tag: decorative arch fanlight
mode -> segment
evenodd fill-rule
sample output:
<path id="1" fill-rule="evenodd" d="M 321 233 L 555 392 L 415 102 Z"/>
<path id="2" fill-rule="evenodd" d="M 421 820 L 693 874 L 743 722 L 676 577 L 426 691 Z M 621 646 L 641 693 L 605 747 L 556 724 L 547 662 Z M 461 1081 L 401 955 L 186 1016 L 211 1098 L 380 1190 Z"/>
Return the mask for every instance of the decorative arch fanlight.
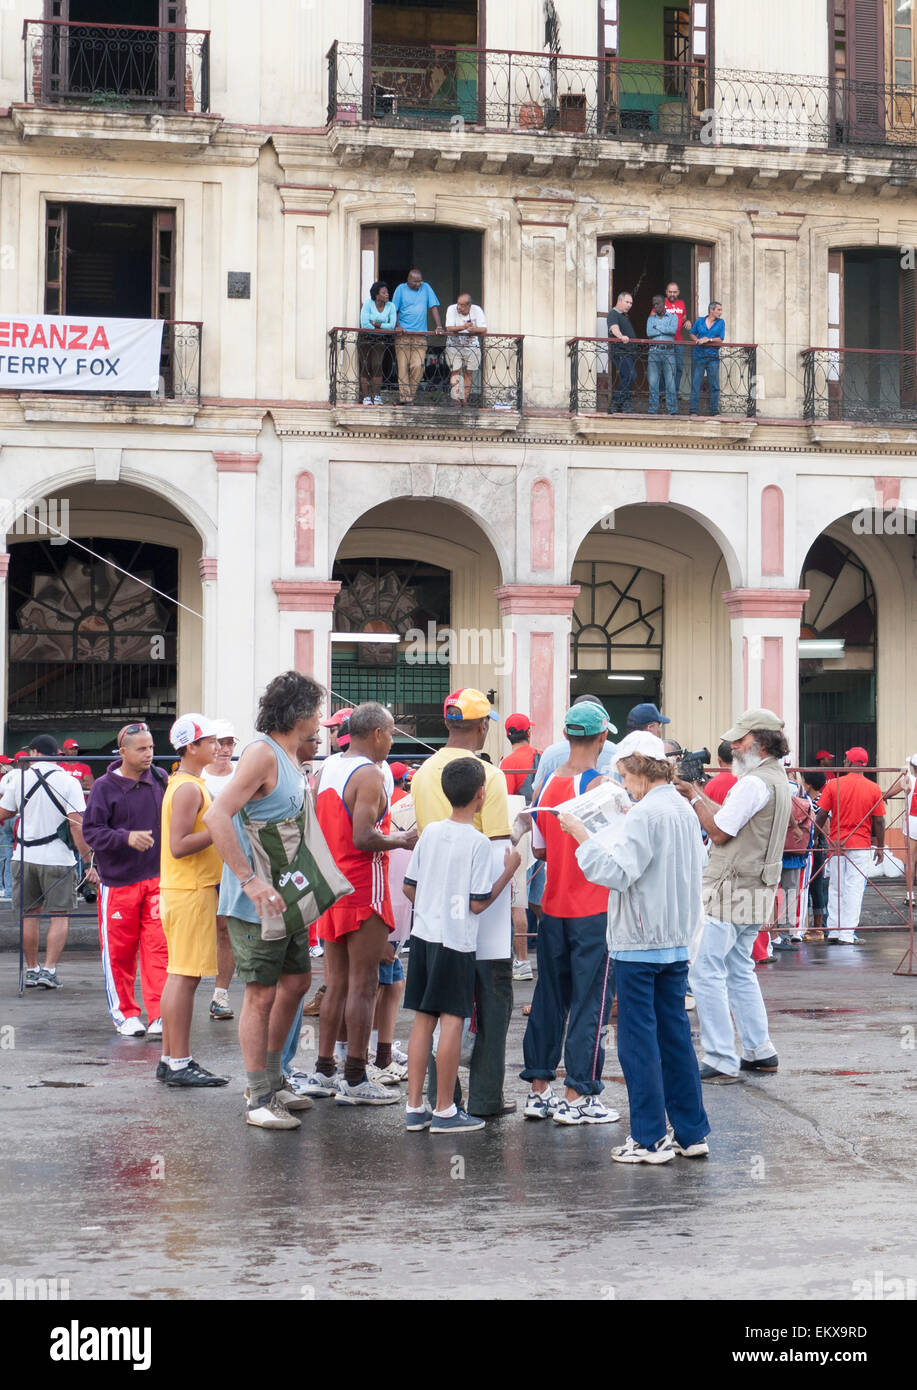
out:
<path id="1" fill-rule="evenodd" d="M 411 630 L 419 629 L 426 635 L 429 623 L 436 627 L 449 622 L 449 572 L 424 562 L 374 558 L 339 560 L 334 566 L 333 577 L 340 580 L 342 586 L 335 602 L 333 626 L 336 632 L 354 634 L 397 633 L 405 639 Z M 360 643 L 360 661 L 374 664 L 393 664 L 397 658 L 397 649 L 394 643 L 376 644 Z"/>
<path id="2" fill-rule="evenodd" d="M 660 667 L 663 639 L 663 575 L 638 566 L 602 561 L 577 561 L 570 580 L 581 587 L 572 614 L 571 640 L 571 673 L 611 669 L 613 653 L 622 662 L 635 668 Z"/>
<path id="3" fill-rule="evenodd" d="M 874 662 L 876 635 L 876 600 L 874 588 L 867 568 L 851 549 L 823 533 L 815 542 L 808 553 L 803 569 L 802 587 L 811 591 L 804 607 L 800 634 L 803 639 L 844 639 L 846 654 L 853 649 L 870 653 Z"/>

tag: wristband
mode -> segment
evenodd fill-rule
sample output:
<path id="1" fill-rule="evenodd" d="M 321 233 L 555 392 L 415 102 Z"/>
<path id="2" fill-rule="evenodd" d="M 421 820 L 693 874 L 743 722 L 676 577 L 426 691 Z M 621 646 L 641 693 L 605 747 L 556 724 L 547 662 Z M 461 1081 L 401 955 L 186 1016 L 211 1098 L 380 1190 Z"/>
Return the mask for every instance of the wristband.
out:
<path id="1" fill-rule="evenodd" d="M 690 802 L 690 805 L 693 806 L 698 802 L 702 800 L 702 796 L 698 794 L 693 797 Z"/>
<path id="2" fill-rule="evenodd" d="M 245 886 L 257 876 L 253 871 L 249 876 L 249 877 L 242 881 L 240 881 L 240 887 L 244 888 Z"/>

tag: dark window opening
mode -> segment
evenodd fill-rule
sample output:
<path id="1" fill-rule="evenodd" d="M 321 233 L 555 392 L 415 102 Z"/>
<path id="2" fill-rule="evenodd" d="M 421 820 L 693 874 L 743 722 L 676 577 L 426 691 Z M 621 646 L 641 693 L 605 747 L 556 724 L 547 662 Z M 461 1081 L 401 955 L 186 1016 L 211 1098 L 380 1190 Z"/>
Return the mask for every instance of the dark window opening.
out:
<path id="1" fill-rule="evenodd" d="M 92 102 L 121 104 L 136 100 L 186 104 L 186 42 L 183 32 L 161 33 L 162 29 L 183 30 L 185 15 L 184 0 L 51 0 L 46 6 L 46 19 L 60 22 L 46 27 L 41 48 L 44 99 L 52 100 L 90 98 Z"/>
<path id="2" fill-rule="evenodd" d="M 457 300 L 458 294 L 465 291 L 471 294 L 473 303 L 482 304 L 482 233 L 448 228 L 427 228 L 411 225 L 379 228 L 376 278 L 386 282 L 393 297 L 398 284 L 406 281 L 409 270 L 418 267 L 440 301 L 440 317 L 445 322 L 446 308 Z"/>
<path id="3" fill-rule="evenodd" d="M 614 262 L 609 304 L 612 308 L 618 294 L 626 290 L 635 297 L 630 316 L 638 338 L 645 338 L 647 321 L 652 310 L 653 295 L 664 294 L 669 283 L 677 283 L 686 308 L 686 319 L 691 323 L 701 312 L 706 313 L 707 304 L 699 305 L 695 269 L 695 242 L 646 238 L 615 238 L 613 244 Z"/>
<path id="4" fill-rule="evenodd" d="M 814 766 L 814 752 L 827 747 L 841 763 L 845 749 L 854 745 L 865 746 L 873 763 L 876 755 L 876 596 L 869 572 L 852 550 L 823 534 L 810 549 L 803 568 L 802 586 L 810 591 L 802 614 L 801 637 L 805 639 L 843 639 L 844 651 L 838 659 L 800 659 L 800 725 L 802 732 L 802 763 Z"/>

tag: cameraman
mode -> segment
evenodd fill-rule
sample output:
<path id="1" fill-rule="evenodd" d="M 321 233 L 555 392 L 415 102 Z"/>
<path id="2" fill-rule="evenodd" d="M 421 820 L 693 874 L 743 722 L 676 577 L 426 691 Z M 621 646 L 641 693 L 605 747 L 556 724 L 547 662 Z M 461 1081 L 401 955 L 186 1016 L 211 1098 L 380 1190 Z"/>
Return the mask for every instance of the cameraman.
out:
<path id="1" fill-rule="evenodd" d="M 782 761 L 788 750 L 783 721 L 769 709 L 754 709 L 746 711 L 722 739 L 731 744 L 737 781 L 721 807 L 709 799 L 697 784 L 676 781 L 676 788 L 690 801 L 712 845 L 703 877 L 703 898 L 706 917 L 690 972 L 690 991 L 696 996 L 704 1052 L 701 1080 L 721 1085 L 738 1081 L 740 1070 L 776 1073 L 779 1060 L 768 1034 L 767 1016 L 751 955 L 755 937 L 770 919 L 782 868 L 782 857 L 791 808 L 791 794 Z M 740 1060 L 735 1045 L 735 1029 L 742 1042 L 743 1056 Z"/>

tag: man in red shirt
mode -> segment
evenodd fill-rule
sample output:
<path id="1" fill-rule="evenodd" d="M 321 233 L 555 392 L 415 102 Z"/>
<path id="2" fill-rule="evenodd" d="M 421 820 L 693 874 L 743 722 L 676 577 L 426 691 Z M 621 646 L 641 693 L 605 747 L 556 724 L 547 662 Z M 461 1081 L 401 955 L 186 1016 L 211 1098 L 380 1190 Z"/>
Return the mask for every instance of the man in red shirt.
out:
<path id="1" fill-rule="evenodd" d="M 815 763 L 820 767 L 826 768 L 834 766 L 834 754 L 827 750 L 823 749 L 815 752 Z"/>
<path id="2" fill-rule="evenodd" d="M 816 821 L 821 829 L 831 817 L 828 851 L 828 891 L 827 942 L 858 945 L 855 929 L 859 924 L 863 896 L 871 860 L 871 841 L 875 837 L 877 863 L 883 863 L 886 808 L 879 786 L 857 771 L 849 771 L 839 776 L 830 777 L 820 797 Z M 870 758 L 863 747 L 853 747 L 845 752 L 845 768 L 867 766 Z"/>
<path id="3" fill-rule="evenodd" d="M 704 795 L 721 806 L 725 801 L 727 794 L 738 780 L 732 771 L 733 754 L 731 744 L 724 741 L 720 743 L 717 752 L 717 758 L 720 770 L 704 787 Z"/>
<path id="4" fill-rule="evenodd" d="M 533 854 L 546 862 L 546 878 L 538 936 L 538 977 L 523 1045 L 524 1067 L 519 1076 L 532 1083 L 523 1114 L 530 1119 L 549 1119 L 564 1125 L 602 1124 L 621 1118 L 601 1103 L 604 1036 L 614 998 L 614 965 L 609 955 L 606 941 L 608 889 L 587 881 L 576 859 L 577 841 L 561 829 L 557 815 L 540 808 L 554 807 L 586 791 L 600 777 L 595 764 L 607 736 L 608 719 L 602 706 L 583 702 L 569 709 L 564 719 L 564 735 L 570 746 L 569 758 L 547 777 L 538 795 L 533 832 Z M 565 1083 L 563 1100 L 554 1094 L 552 1086 L 563 1044 Z"/>
<path id="5" fill-rule="evenodd" d="M 666 289 L 665 310 L 676 315 L 677 319 L 677 326 L 674 351 L 675 363 L 675 389 L 676 399 L 680 394 L 680 387 L 684 369 L 684 354 L 682 332 L 683 325 L 686 315 L 686 305 L 680 297 L 680 289 L 677 282 L 670 281 Z"/>
<path id="6" fill-rule="evenodd" d="M 61 769 L 69 773 L 79 782 L 84 792 L 89 793 L 93 784 L 93 776 L 90 768 L 86 763 L 76 761 L 59 764 Z M 70 738 L 63 741 L 62 750 L 68 756 L 78 757 L 80 746 L 76 739 Z"/>
<path id="7" fill-rule="evenodd" d="M 507 738 L 513 750 L 501 760 L 499 766 L 506 776 L 508 795 L 519 795 L 523 785 L 529 775 L 534 770 L 541 753 L 533 748 L 530 741 L 532 724 L 528 716 L 522 713 L 513 713 L 505 719 L 505 726 Z"/>

